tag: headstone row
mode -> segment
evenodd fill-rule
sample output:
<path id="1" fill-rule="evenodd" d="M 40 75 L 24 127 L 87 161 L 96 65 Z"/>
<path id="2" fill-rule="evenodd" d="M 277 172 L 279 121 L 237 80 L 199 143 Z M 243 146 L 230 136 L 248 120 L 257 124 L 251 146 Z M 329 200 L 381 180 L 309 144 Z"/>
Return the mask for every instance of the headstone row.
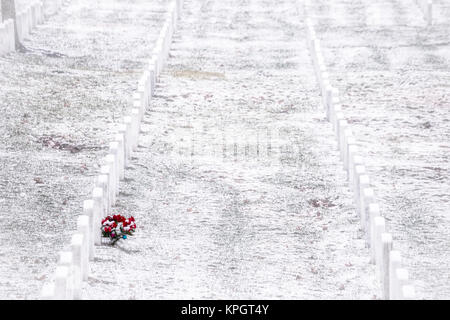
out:
<path id="1" fill-rule="evenodd" d="M 27 5 L 24 9 L 20 10 L 16 14 L 16 22 L 19 41 L 22 41 L 30 36 L 31 32 L 35 29 L 38 24 L 42 24 L 44 21 L 44 5 L 42 1 L 31 1 L 31 3 Z"/>
<path id="2" fill-rule="evenodd" d="M 47 300 L 53 299 L 64 300 L 81 299 L 82 282 L 88 280 L 89 268 L 89 261 L 93 261 L 95 254 L 95 246 L 102 246 L 101 219 L 109 215 L 116 202 L 119 191 L 119 183 L 125 178 L 125 169 L 129 166 L 132 153 L 137 150 L 140 131 L 140 126 L 147 108 L 150 104 L 159 76 L 165 65 L 167 60 L 172 38 L 182 9 L 182 0 L 173 0 L 169 5 L 164 24 L 150 58 L 141 77 L 138 82 L 137 88 L 133 96 L 133 102 L 128 114 L 117 127 L 117 131 L 109 145 L 109 152 L 101 161 L 100 171 L 96 179 L 91 198 L 83 202 L 83 214 L 78 217 L 77 224 L 77 231 L 72 237 L 69 249 L 60 253 L 59 261 L 54 274 L 54 281 L 46 284 L 42 289 L 41 298 Z"/>
<path id="3" fill-rule="evenodd" d="M 62 5 L 62 0 L 32 0 L 23 8 L 19 8 L 16 13 L 16 23 L 19 42 L 21 42 L 29 37 L 31 33 L 36 27 L 44 22 L 45 18 L 52 14 L 58 12 Z M 15 51 L 15 47 L 14 20 L 9 19 L 0 24 L 0 55 Z"/>
<path id="4" fill-rule="evenodd" d="M 307 17 L 306 22 L 307 36 L 309 48 L 312 57 L 314 68 L 320 88 L 322 98 L 322 102 L 327 119 L 331 123 L 337 139 L 340 156 L 347 174 L 348 183 L 354 194 L 354 202 L 360 218 L 360 223 L 365 235 L 365 241 L 371 252 L 371 262 L 377 265 L 376 271 L 381 285 L 383 299 L 415 299 L 415 293 L 408 276 L 408 272 L 402 266 L 401 256 L 399 251 L 393 249 L 393 239 L 386 226 L 386 221 L 380 212 L 380 208 L 377 202 L 365 164 L 357 145 L 355 137 L 342 111 L 338 89 L 331 86 L 330 79 L 324 60 L 319 39 L 317 37 L 311 20 Z"/>

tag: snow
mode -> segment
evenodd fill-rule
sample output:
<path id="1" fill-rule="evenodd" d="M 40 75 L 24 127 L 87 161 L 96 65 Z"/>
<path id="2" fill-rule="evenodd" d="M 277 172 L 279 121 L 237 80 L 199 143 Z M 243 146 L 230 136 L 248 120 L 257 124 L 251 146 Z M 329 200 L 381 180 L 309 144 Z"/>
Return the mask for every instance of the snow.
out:
<path id="1" fill-rule="evenodd" d="M 167 65 L 144 119 L 139 145 L 125 174 L 114 213 L 136 217 L 137 233 L 114 247 L 99 246 L 87 280 L 83 286 L 83 299 L 379 299 L 380 287 L 366 246 L 331 126 L 326 120 L 307 46 L 303 2 L 294 0 L 186 0 Z M 83 202 L 90 197 L 101 159 L 105 154 L 118 124 L 131 107 L 131 97 L 161 28 L 167 0 L 72 0 L 42 25 L 23 43 L 28 52 L 0 56 L 0 221 L 4 229 L 0 236 L 0 299 L 37 299 L 43 285 L 51 280 L 61 250 L 69 246 Z M 444 299 L 449 297 L 449 172 L 449 74 L 450 47 L 448 42 L 450 5 L 445 1 L 434 0 L 433 25 L 428 27 L 415 1 L 311 0 L 307 15 L 313 20 L 333 85 L 339 88 L 345 114 L 360 146 L 380 205 L 394 239 L 394 248 L 401 251 L 420 299 Z"/>
<path id="2" fill-rule="evenodd" d="M 325 59 L 330 71 L 332 85 L 339 87 L 343 104 L 343 109 L 363 151 L 369 173 L 389 228 L 394 237 L 394 248 L 400 250 L 415 285 L 418 298 L 433 299 L 445 299 L 449 297 L 449 267 L 450 257 L 448 247 L 449 240 L 450 184 L 449 178 L 450 170 L 449 157 L 450 125 L 449 121 L 450 101 L 449 91 L 450 47 L 448 42 L 450 5 L 444 1 L 434 1 L 434 26 L 427 28 L 419 9 L 412 1 L 379 1 L 368 4 L 364 1 L 334 1 L 330 7 L 325 1 L 317 1 L 310 10 L 314 16 Z M 328 19 L 328 11 L 337 6 L 342 16 L 335 22 Z M 379 10 L 381 19 L 373 24 L 373 16 L 361 19 L 368 10 Z"/>
<path id="3" fill-rule="evenodd" d="M 98 251 L 84 295 L 85 299 L 302 299 L 325 298 L 370 299 L 378 294 L 379 290 L 359 228 L 358 219 L 339 159 L 331 128 L 318 108 L 319 98 L 311 62 L 303 36 L 305 31 L 295 1 L 272 2 L 210 2 L 205 3 L 189 2 L 186 6 L 180 29 L 175 37 L 168 66 L 162 77 L 154 99 L 145 117 L 139 150 L 135 154 L 115 212 L 136 217 L 138 228 L 135 236 L 122 243 L 122 250 L 105 246 Z"/>
<path id="4" fill-rule="evenodd" d="M 82 211 L 82 203 L 91 193 L 100 158 L 106 154 L 107 145 L 114 133 L 113 129 L 128 106 L 141 69 L 153 45 L 163 21 L 161 13 L 165 11 L 165 1 L 153 1 L 150 7 L 147 1 L 105 1 L 74 0 L 58 14 L 51 17 L 45 24 L 40 26 L 24 44 L 29 51 L 25 53 L 12 53 L 0 58 L 0 112 L 2 116 L 0 122 L 0 199 L 0 221 L 5 225 L 0 240 L 0 298 L 21 299 L 37 299 L 42 286 L 54 271 L 60 250 L 67 247 L 76 228 L 76 218 Z M 53 147 L 44 141 L 53 141 L 57 144 Z"/>

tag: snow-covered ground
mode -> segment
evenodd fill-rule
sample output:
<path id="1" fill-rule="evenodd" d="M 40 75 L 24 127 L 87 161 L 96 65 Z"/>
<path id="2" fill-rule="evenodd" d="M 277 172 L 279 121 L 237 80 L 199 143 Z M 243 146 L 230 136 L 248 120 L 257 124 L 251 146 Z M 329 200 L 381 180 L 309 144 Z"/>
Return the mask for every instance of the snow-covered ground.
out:
<path id="1" fill-rule="evenodd" d="M 359 228 L 359 222 L 331 128 L 320 108 L 320 96 L 307 47 L 303 1 L 293 0 L 186 0 L 180 27 L 175 36 L 167 65 L 145 117 L 138 148 L 126 173 L 114 213 L 136 216 L 137 234 L 115 247 L 99 247 L 83 292 L 83 299 L 162 299 L 167 298 L 264 299 L 369 299 L 381 297 L 379 285 Z M 73 0 L 23 42 L 28 51 L 0 56 L 0 223 L 5 227 L 0 236 L 0 299 L 36 299 L 44 282 L 49 280 L 55 268 L 59 251 L 68 245 L 84 200 L 89 198 L 100 161 L 120 119 L 130 107 L 130 98 L 159 32 L 167 0 Z M 312 1 L 307 14 L 315 22 L 333 85 L 340 89 L 343 109 L 362 148 L 370 175 L 395 241 L 394 246 L 402 252 L 420 298 L 446 298 L 450 296 L 449 262 L 449 164 L 450 132 L 449 115 L 450 5 L 444 1 L 435 1 L 434 26 L 428 28 L 414 0 L 330 1 Z"/>
<path id="2" fill-rule="evenodd" d="M 136 217 L 138 224 L 137 236 L 124 243 L 122 250 L 104 246 L 98 254 L 98 260 L 92 265 L 91 276 L 84 294 L 86 299 L 159 299 L 163 298 L 244 299 L 256 298 L 293 299 L 334 298 L 369 299 L 379 295 L 373 266 L 368 264 L 368 254 L 358 229 L 358 220 L 339 160 L 331 129 L 318 108 L 319 101 L 318 90 L 306 45 L 302 12 L 296 0 L 274 1 L 187 1 L 180 28 L 175 37 L 168 66 L 145 118 L 139 151 L 135 155 L 115 212 Z"/>
<path id="3" fill-rule="evenodd" d="M 161 27 L 167 1 L 148 1 L 72 0 L 69 5 L 36 29 L 31 38 L 23 43 L 29 51 L 25 53 L 12 53 L 0 58 L 0 222 L 4 226 L 0 236 L 0 298 L 23 299 L 38 298 L 42 285 L 52 273 L 56 266 L 58 252 L 67 245 L 76 227 L 76 217 L 82 213 L 82 201 L 88 198 L 92 190 L 99 160 L 107 153 L 106 147 L 114 133 L 113 129 L 129 105 L 132 92 Z"/>
<path id="4" fill-rule="evenodd" d="M 325 59 L 330 71 L 332 85 L 339 88 L 344 110 L 364 154 L 369 172 L 384 215 L 394 238 L 394 247 L 402 252 L 407 267 L 416 286 L 418 298 L 435 299 L 450 297 L 450 134 L 450 3 L 446 1 L 434 1 L 434 25 L 428 28 L 420 10 L 414 1 L 362 1 L 311 1 L 309 15 L 315 21 L 317 34 L 320 39 Z"/>

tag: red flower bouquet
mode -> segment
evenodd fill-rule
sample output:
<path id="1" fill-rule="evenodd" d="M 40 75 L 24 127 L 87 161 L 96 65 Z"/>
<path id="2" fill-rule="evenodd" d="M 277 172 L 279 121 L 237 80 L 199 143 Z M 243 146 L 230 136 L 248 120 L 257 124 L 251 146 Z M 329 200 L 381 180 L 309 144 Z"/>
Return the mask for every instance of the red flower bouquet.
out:
<path id="1" fill-rule="evenodd" d="M 136 227 L 135 220 L 132 216 L 128 219 L 121 215 L 113 215 L 112 217 L 108 216 L 102 220 L 102 226 L 101 228 L 102 232 L 102 236 L 110 239 L 110 242 L 113 246 L 119 239 L 127 239 L 128 235 L 132 236 L 135 231 Z"/>

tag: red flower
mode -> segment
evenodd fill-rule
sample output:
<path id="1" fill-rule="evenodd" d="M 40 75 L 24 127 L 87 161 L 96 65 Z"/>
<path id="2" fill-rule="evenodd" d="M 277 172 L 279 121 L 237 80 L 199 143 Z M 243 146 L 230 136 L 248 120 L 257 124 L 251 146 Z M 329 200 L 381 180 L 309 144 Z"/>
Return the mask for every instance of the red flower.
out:
<path id="1" fill-rule="evenodd" d="M 126 236 L 122 237 L 122 235 L 129 234 L 127 235 L 132 235 L 135 230 L 136 226 L 134 217 L 126 218 L 125 216 L 117 214 L 118 215 L 108 216 L 102 220 L 102 227 L 101 229 L 103 233 L 103 237 L 110 238 L 113 244 L 120 238 L 126 239 Z M 120 225 L 121 227 L 121 232 L 117 233 L 116 228 Z M 108 222 L 109 220 L 109 225 L 107 224 L 103 225 L 103 223 Z M 119 224 L 122 223 L 122 225 Z"/>

